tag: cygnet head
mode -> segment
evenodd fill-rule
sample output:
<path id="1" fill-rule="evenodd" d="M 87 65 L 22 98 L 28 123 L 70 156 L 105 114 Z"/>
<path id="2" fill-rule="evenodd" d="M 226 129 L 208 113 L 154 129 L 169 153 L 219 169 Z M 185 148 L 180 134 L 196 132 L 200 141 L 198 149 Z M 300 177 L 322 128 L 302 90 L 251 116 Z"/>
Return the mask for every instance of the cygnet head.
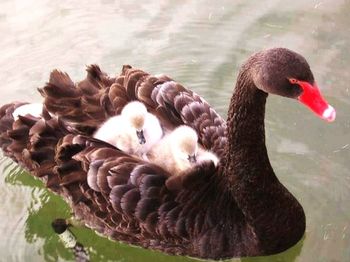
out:
<path id="1" fill-rule="evenodd" d="M 133 129 L 135 129 L 136 133 L 137 136 L 140 144 L 145 144 L 146 142 L 144 135 L 144 130 L 145 119 L 147 114 L 147 110 L 144 104 L 140 102 L 136 101 L 135 101 L 128 103 L 123 109 L 121 113 L 123 117 L 125 117 L 128 122 Z"/>
<path id="2" fill-rule="evenodd" d="M 194 163 L 197 161 L 198 143 L 198 136 L 195 130 L 188 126 L 181 126 L 177 128 L 172 132 L 171 137 L 170 144 L 171 142 L 172 149 L 177 158 L 191 162 L 189 163 Z"/>

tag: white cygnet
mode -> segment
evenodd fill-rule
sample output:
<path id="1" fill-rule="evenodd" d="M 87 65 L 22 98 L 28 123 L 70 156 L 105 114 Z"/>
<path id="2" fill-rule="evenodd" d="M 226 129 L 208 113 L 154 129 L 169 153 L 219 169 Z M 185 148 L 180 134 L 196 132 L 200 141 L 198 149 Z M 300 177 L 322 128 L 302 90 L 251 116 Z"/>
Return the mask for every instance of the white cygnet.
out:
<path id="1" fill-rule="evenodd" d="M 216 167 L 218 163 L 218 158 L 212 153 L 208 151 L 201 149 L 198 145 L 198 136 L 195 130 L 188 126 L 183 125 L 178 127 L 171 132 L 167 135 L 158 143 L 151 149 L 147 155 L 150 162 L 154 163 L 162 167 L 167 170 L 170 174 L 175 175 L 179 174 L 185 170 L 197 164 L 202 163 L 206 161 L 212 161 Z"/>
<path id="2" fill-rule="evenodd" d="M 96 132 L 93 137 L 111 144 L 115 146 L 121 150 L 130 154 L 134 154 L 140 156 L 142 156 L 148 152 L 154 144 L 158 142 L 162 137 L 163 133 L 160 123 L 156 116 L 148 112 L 144 104 L 138 101 L 134 101 L 127 104 L 123 109 L 120 115 L 109 118 Z"/>

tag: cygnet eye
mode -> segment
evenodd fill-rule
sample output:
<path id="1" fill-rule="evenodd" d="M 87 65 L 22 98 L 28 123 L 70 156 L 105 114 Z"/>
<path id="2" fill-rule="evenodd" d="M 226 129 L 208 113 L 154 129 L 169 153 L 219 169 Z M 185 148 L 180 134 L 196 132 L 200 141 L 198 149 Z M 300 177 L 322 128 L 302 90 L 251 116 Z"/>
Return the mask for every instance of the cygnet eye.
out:
<path id="1" fill-rule="evenodd" d="M 137 136 L 139 140 L 139 142 L 141 145 L 146 143 L 146 141 L 144 135 L 143 130 L 139 130 L 141 131 L 136 131 Z"/>
<path id="2" fill-rule="evenodd" d="M 195 154 L 193 155 L 188 155 L 188 161 L 191 163 L 195 163 L 196 161 L 196 155 Z"/>

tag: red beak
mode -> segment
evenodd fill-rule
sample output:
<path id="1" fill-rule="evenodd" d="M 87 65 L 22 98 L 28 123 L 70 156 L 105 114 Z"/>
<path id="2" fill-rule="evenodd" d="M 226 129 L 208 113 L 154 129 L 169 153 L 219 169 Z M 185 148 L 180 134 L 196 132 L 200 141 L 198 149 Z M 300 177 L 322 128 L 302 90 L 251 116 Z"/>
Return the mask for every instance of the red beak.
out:
<path id="1" fill-rule="evenodd" d="M 336 112 L 334 108 L 330 105 L 327 102 L 322 96 L 316 83 L 313 85 L 307 82 L 302 81 L 298 81 L 299 86 L 303 89 L 303 92 L 298 98 L 299 101 L 308 107 L 321 118 L 326 120 L 330 122 L 334 121 L 336 117 Z"/>

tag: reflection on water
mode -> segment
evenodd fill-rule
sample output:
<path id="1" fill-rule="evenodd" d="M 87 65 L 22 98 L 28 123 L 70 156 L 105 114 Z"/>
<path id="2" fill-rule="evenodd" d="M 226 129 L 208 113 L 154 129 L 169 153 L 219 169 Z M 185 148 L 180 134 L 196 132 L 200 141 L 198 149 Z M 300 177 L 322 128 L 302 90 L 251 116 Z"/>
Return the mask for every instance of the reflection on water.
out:
<path id="1" fill-rule="evenodd" d="M 271 257 L 241 259 L 247 261 L 314 261 L 316 256 L 321 261 L 348 261 L 350 257 L 350 105 L 350 71 L 347 67 L 350 63 L 350 0 L 312 0 L 308 1 L 296 0 L 288 3 L 280 0 L 256 1 L 250 0 L 231 1 L 227 0 L 211 1 L 200 0 L 180 1 L 153 0 L 149 1 L 84 1 L 63 3 L 57 0 L 5 0 L 0 3 L 0 55 L 1 104 L 14 100 L 41 101 L 36 88 L 46 83 L 50 70 L 57 68 L 67 71 L 75 81 L 85 76 L 84 65 L 97 63 L 110 74 L 118 74 L 122 65 L 127 63 L 154 73 L 165 73 L 202 95 L 225 117 L 226 111 L 239 65 L 254 51 L 273 46 L 284 46 L 302 53 L 309 61 L 319 85 L 328 100 L 337 110 L 336 123 L 328 124 L 317 119 L 305 108 L 293 101 L 279 97 L 270 97 L 267 107 L 266 123 L 268 148 L 272 164 L 279 178 L 303 205 L 307 218 L 307 231 L 303 240 L 294 247 L 285 252 Z M 65 249 L 51 229 L 51 221 L 58 217 L 70 217 L 70 211 L 65 203 L 58 197 L 45 190 L 41 184 L 5 159 L 1 157 L 0 197 L 3 201 L 0 211 L 0 252 L 4 261 L 67 261 L 74 259 L 71 252 Z M 189 258 L 168 256 L 163 254 L 112 242 L 85 228 L 74 228 L 74 233 L 87 248 L 93 261 L 191 261 Z"/>
<path id="2" fill-rule="evenodd" d="M 23 244 L 18 240 L 24 237 L 24 238 L 29 246 L 40 244 L 40 253 L 37 255 L 42 255 L 46 261 L 56 261 L 60 258 L 68 260 L 72 257 L 58 241 L 57 237 L 53 233 L 51 227 L 52 220 L 58 216 L 69 216 L 69 211 L 68 207 L 59 197 L 54 195 L 43 188 L 42 183 L 29 176 L 26 172 L 18 168 L 16 168 L 14 164 L 9 164 L 4 170 L 7 175 L 5 181 L 8 188 L 10 185 L 14 186 L 11 191 L 13 192 L 14 197 L 19 197 L 17 201 L 21 201 L 21 191 L 23 188 L 28 189 L 28 201 L 25 206 L 20 202 L 15 204 L 22 205 L 24 211 L 20 220 L 16 223 L 16 227 L 21 228 L 21 230 L 15 230 L 9 240 L 8 247 L 11 251 L 7 260 L 5 261 L 11 261 L 11 259 L 16 258 L 16 261 L 20 261 L 24 259 L 21 255 L 26 256 L 32 251 L 28 250 L 20 251 Z M 12 209 L 14 202 L 9 201 L 8 207 Z M 13 218 L 9 217 L 10 221 Z"/>

